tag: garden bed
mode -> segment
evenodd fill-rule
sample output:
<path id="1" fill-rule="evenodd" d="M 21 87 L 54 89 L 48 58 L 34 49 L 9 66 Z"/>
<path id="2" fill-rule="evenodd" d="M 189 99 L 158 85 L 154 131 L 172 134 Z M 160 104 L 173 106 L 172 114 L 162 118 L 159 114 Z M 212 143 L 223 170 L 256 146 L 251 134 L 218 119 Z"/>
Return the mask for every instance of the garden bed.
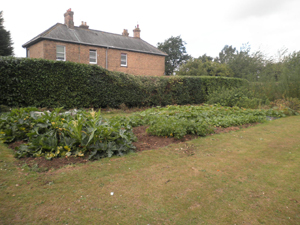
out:
<path id="1" fill-rule="evenodd" d="M 171 144 L 176 144 L 191 140 L 200 137 L 196 135 L 186 135 L 181 139 L 169 138 L 158 136 L 154 136 L 147 133 L 146 130 L 148 126 L 133 127 L 133 132 L 138 139 L 137 141 L 132 144 L 136 147 L 136 152 L 161 148 L 167 146 Z M 52 168 L 54 169 L 58 169 L 65 166 L 70 165 L 81 163 L 88 163 L 87 157 L 71 157 L 57 158 L 53 158 L 52 160 L 48 160 L 43 157 L 32 157 L 22 158 L 18 159 L 17 164 L 20 166 L 27 164 L 30 168 L 34 169 L 34 168 L 41 172 L 46 171 Z M 226 133 L 257 125 L 258 123 L 253 124 L 246 124 L 241 126 L 237 126 L 225 128 L 219 127 L 215 128 L 215 133 L 209 135 L 219 134 L 222 133 Z M 25 143 L 21 141 L 12 143 L 8 146 L 13 149 L 23 143 Z"/>

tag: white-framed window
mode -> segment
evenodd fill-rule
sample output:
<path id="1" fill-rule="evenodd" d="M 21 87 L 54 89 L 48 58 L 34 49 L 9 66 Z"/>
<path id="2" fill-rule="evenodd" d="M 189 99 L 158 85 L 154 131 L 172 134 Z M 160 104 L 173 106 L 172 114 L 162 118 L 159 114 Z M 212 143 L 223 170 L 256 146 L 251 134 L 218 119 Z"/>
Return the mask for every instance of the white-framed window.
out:
<path id="1" fill-rule="evenodd" d="M 27 58 L 30 58 L 30 51 L 31 50 L 27 49 Z"/>
<path id="2" fill-rule="evenodd" d="M 66 60 L 65 47 L 66 46 L 62 46 L 58 45 L 56 47 L 56 60 L 59 61 L 64 61 Z"/>
<path id="3" fill-rule="evenodd" d="M 127 54 L 125 53 L 121 53 L 121 66 L 125 66 L 126 68 L 127 64 Z"/>
<path id="4" fill-rule="evenodd" d="M 95 50 L 90 50 L 89 53 L 89 62 L 92 64 L 97 64 L 97 51 Z"/>

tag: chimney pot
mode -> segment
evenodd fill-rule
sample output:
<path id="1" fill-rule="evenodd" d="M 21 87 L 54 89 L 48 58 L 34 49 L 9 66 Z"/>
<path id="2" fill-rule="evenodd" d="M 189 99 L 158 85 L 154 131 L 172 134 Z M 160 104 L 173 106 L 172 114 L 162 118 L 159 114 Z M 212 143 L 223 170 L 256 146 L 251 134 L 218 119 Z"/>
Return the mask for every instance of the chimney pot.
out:
<path id="1" fill-rule="evenodd" d="M 63 24 L 67 25 L 68 28 L 74 28 L 74 24 L 73 17 L 74 13 L 75 12 L 71 11 L 71 7 L 70 9 L 68 9 L 66 13 L 64 15 L 65 23 Z"/>
<path id="2" fill-rule="evenodd" d="M 127 36 L 128 38 L 129 34 L 127 29 L 124 29 L 122 34 L 123 36 Z"/>
<path id="3" fill-rule="evenodd" d="M 89 29 L 89 27 L 86 22 L 83 22 L 82 20 L 82 24 L 78 27 L 85 29 Z"/>
<path id="4" fill-rule="evenodd" d="M 137 25 L 133 31 L 134 35 L 134 38 L 140 38 L 140 33 L 141 31 L 139 27 L 139 24 L 137 24 Z"/>

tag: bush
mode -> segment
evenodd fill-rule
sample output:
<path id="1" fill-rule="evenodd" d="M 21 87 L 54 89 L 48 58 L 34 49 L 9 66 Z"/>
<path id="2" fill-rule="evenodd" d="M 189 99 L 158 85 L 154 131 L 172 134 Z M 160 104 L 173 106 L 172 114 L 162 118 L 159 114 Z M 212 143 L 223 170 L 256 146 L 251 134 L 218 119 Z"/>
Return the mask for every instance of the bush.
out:
<path id="1" fill-rule="evenodd" d="M 259 79 L 252 83 L 252 88 L 256 90 L 256 92 L 261 93 L 267 96 L 270 101 L 275 101 L 284 97 L 292 98 L 296 98 L 300 99 L 300 51 L 298 52 L 294 52 L 284 57 L 280 61 L 276 63 L 270 62 L 267 63 L 264 68 L 259 75 Z"/>
<path id="2" fill-rule="evenodd" d="M 280 110 L 283 110 L 287 115 L 291 115 L 296 114 L 293 112 L 300 112 L 300 100 L 297 98 L 290 98 L 286 97 L 288 98 L 278 99 L 270 103 L 270 106 L 274 108 L 276 108 Z"/>
<path id="3" fill-rule="evenodd" d="M 247 108 L 257 108 L 261 105 L 269 104 L 269 100 L 264 96 L 261 98 L 256 97 L 254 92 L 247 87 L 245 86 L 241 86 L 243 87 L 229 89 L 229 88 L 222 87 L 218 89 L 209 95 L 207 103 L 210 104 L 219 104 L 223 106 L 228 106 L 232 107 L 235 106 Z"/>
<path id="4" fill-rule="evenodd" d="M 205 102 L 208 94 L 212 92 L 218 87 L 235 87 L 244 84 L 245 80 L 233 78 L 213 77 L 147 77 L 135 76 L 122 73 L 109 71 L 98 66 L 67 62 L 38 59 L 25 59 L 10 57 L 0 57 L 0 81 L 1 85 L 0 94 L 0 104 L 12 107 L 24 107 L 31 106 L 56 108 L 54 107 L 75 108 L 90 108 L 88 107 L 101 108 L 107 107 L 118 108 L 121 104 L 123 108 L 128 107 L 134 107 L 179 104 L 199 104 Z"/>

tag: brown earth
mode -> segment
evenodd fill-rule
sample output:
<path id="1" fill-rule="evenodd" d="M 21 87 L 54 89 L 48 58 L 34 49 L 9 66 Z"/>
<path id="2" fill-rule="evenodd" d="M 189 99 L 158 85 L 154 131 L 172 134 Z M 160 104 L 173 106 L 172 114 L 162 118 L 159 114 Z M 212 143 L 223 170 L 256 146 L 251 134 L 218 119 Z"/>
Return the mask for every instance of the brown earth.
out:
<path id="1" fill-rule="evenodd" d="M 175 143 L 179 143 L 194 139 L 199 137 L 196 135 L 187 135 L 181 139 L 170 138 L 154 136 L 150 135 L 146 133 L 147 126 L 141 126 L 133 128 L 133 132 L 138 137 L 138 141 L 133 143 L 136 148 L 137 153 L 138 152 L 153 149 L 157 149 Z M 31 157 L 26 158 L 22 158 L 17 161 L 17 166 L 22 166 L 26 163 L 30 168 L 34 168 L 40 171 L 44 171 L 48 170 L 52 168 L 56 169 L 64 166 L 69 165 L 80 163 L 84 163 L 88 162 L 87 158 L 75 157 L 59 158 L 55 158 L 51 160 L 47 160 L 42 157 L 35 158 Z M 225 133 L 238 130 L 242 128 L 247 128 L 247 127 L 256 125 L 257 123 L 253 124 L 247 124 L 237 127 L 219 128 L 221 127 L 215 128 L 215 133 L 210 135 L 218 134 L 221 133 Z M 8 146 L 13 149 L 25 142 L 21 141 L 15 142 Z"/>

